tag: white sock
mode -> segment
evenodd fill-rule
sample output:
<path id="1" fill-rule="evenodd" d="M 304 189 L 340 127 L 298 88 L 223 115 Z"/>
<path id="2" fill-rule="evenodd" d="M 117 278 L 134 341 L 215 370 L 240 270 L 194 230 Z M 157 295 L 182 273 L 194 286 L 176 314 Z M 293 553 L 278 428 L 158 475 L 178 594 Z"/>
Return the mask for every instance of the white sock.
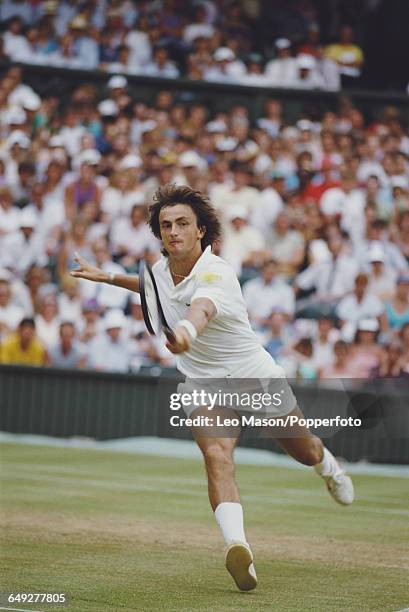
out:
<path id="1" fill-rule="evenodd" d="M 338 463 L 335 458 L 329 450 L 325 446 L 324 448 L 323 459 L 321 463 L 315 465 L 314 468 L 317 474 L 324 476 L 331 476 L 335 474 L 340 469 Z"/>
<path id="2" fill-rule="evenodd" d="M 214 512 L 216 520 L 221 530 L 226 543 L 228 545 L 235 541 L 238 541 L 246 543 L 246 539 L 244 531 L 243 514 L 242 504 L 233 502 L 224 502 L 219 504 Z"/>

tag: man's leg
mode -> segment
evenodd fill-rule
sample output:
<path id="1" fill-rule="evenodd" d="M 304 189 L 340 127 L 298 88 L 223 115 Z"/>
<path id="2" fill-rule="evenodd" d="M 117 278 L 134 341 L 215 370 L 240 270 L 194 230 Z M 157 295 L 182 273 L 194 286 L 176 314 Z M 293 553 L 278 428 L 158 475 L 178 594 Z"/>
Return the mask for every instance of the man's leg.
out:
<path id="1" fill-rule="evenodd" d="M 243 514 L 238 488 L 235 479 L 235 470 L 233 454 L 239 438 L 241 428 L 231 428 L 230 432 L 232 437 L 221 437 L 223 430 L 215 428 L 193 428 L 192 433 L 203 455 L 207 474 L 209 500 L 227 546 L 226 557 L 226 566 L 240 590 L 253 590 L 257 585 L 257 579 L 253 563 L 253 555 L 245 537 Z M 227 416 L 227 412 L 214 409 L 211 414 L 212 418 Z M 192 416 L 209 413 L 199 408 Z M 228 411 L 230 418 L 237 415 L 232 411 Z"/>
<path id="2" fill-rule="evenodd" d="M 280 435 L 276 438 L 281 447 L 291 456 L 299 462 L 309 466 L 313 466 L 316 473 L 322 477 L 326 483 L 329 492 L 334 499 L 336 501 L 342 505 L 350 505 L 354 499 L 354 491 L 352 482 L 350 478 L 340 466 L 335 458 L 329 450 L 325 447 L 320 439 L 312 434 L 307 427 L 298 425 L 288 430 L 288 437 Z M 297 406 L 290 414 L 296 416 L 300 419 L 304 418 L 303 414 Z"/>

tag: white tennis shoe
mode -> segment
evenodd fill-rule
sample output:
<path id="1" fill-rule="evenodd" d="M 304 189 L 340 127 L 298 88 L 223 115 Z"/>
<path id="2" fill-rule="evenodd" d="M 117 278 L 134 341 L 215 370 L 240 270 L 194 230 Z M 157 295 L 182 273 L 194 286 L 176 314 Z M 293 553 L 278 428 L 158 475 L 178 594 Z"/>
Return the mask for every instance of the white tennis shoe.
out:
<path id="1" fill-rule="evenodd" d="M 249 591 L 255 589 L 258 583 L 253 561 L 253 554 L 248 544 L 241 542 L 233 542 L 226 550 L 225 564 L 227 569 L 233 578 L 238 588 L 243 591 Z"/>
<path id="2" fill-rule="evenodd" d="M 336 502 L 344 506 L 352 504 L 354 500 L 354 487 L 351 479 L 341 467 L 334 475 L 322 476 L 325 481 L 330 494 Z"/>

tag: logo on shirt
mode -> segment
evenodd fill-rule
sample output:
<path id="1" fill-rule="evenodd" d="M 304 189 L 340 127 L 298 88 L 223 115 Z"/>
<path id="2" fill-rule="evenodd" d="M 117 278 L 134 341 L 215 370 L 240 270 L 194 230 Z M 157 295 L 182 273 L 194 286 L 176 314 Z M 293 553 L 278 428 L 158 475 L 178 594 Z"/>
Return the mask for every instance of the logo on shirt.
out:
<path id="1" fill-rule="evenodd" d="M 212 283 L 218 281 L 220 281 L 222 277 L 220 274 L 212 272 L 205 272 L 201 275 L 199 280 L 208 283 Z"/>

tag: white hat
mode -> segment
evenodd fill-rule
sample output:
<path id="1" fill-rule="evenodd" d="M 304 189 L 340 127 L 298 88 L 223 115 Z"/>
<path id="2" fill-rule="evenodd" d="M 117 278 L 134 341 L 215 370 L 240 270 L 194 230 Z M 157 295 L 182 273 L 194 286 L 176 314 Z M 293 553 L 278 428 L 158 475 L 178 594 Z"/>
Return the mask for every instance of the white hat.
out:
<path id="1" fill-rule="evenodd" d="M 77 162 L 78 160 L 78 165 L 86 164 L 91 165 L 96 165 L 100 162 L 101 156 L 101 155 L 98 150 L 94 149 L 86 149 L 81 152 L 78 157 Z"/>
<path id="2" fill-rule="evenodd" d="M 299 132 L 297 128 L 293 126 L 286 126 L 282 131 L 281 135 L 284 140 L 286 140 L 297 139 L 299 135 Z"/>
<path id="3" fill-rule="evenodd" d="M 107 87 L 111 89 L 121 89 L 127 87 L 128 83 L 128 82 L 125 76 L 121 75 L 113 75 L 109 80 L 107 84 Z"/>
<path id="4" fill-rule="evenodd" d="M 370 246 L 369 253 L 369 261 L 372 262 L 384 262 L 385 258 L 385 253 L 383 245 L 379 242 L 375 242 Z"/>
<path id="5" fill-rule="evenodd" d="M 201 168 L 203 165 L 203 161 L 199 154 L 196 151 L 190 150 L 182 153 L 179 157 L 179 165 L 182 167 L 192 167 Z"/>
<path id="6" fill-rule="evenodd" d="M 114 100 L 109 99 L 105 99 L 99 103 L 97 108 L 98 108 L 99 113 L 103 116 L 116 116 L 118 113 L 118 106 Z"/>
<path id="7" fill-rule="evenodd" d="M 399 188 L 405 191 L 409 190 L 409 182 L 407 178 L 403 176 L 396 175 L 391 178 L 391 184 L 392 188 Z"/>
<path id="8" fill-rule="evenodd" d="M 228 208 L 227 213 L 227 218 L 231 221 L 237 218 L 244 219 L 242 220 L 247 220 L 248 216 L 248 214 L 246 208 L 240 205 L 233 205 Z"/>
<path id="9" fill-rule="evenodd" d="M 296 124 L 297 128 L 301 131 L 312 131 L 314 126 L 313 127 L 313 123 L 310 120 L 306 119 L 300 119 Z"/>
<path id="10" fill-rule="evenodd" d="M 367 318 L 359 321 L 357 327 L 358 331 L 364 331 L 377 332 L 379 328 L 379 324 L 376 318 Z"/>
<path id="11" fill-rule="evenodd" d="M 148 119 L 148 120 L 141 122 L 139 126 L 140 133 L 144 133 L 152 131 L 157 127 L 157 123 L 156 121 L 152 119 Z"/>
<path id="12" fill-rule="evenodd" d="M 22 209 L 19 215 L 19 226 L 25 228 L 35 228 L 37 224 L 37 217 L 33 210 L 32 211 L 29 207 L 28 209 Z"/>
<path id="13" fill-rule="evenodd" d="M 278 38 L 275 42 L 275 46 L 279 49 L 286 49 L 291 47 L 291 42 L 289 39 L 282 37 L 280 38 Z"/>
<path id="14" fill-rule="evenodd" d="M 220 120 L 213 120 L 206 124 L 206 130 L 211 133 L 217 133 L 224 132 L 227 130 L 227 126 L 225 122 L 223 120 L 219 119 Z"/>
<path id="15" fill-rule="evenodd" d="M 232 61 L 235 59 L 235 55 L 233 51 L 228 47 L 219 47 L 214 53 L 213 57 L 214 57 L 215 61 Z"/>
<path id="16" fill-rule="evenodd" d="M 5 268 L 0 267 L 0 280 L 5 281 L 11 281 L 12 279 L 12 275 L 10 271 Z"/>
<path id="17" fill-rule="evenodd" d="M 10 124 L 17 125 L 21 125 L 25 123 L 26 119 L 26 113 L 21 107 L 17 106 L 13 106 L 7 110 L 4 114 L 3 119 L 5 124 L 12 125 Z"/>
<path id="18" fill-rule="evenodd" d="M 313 70 L 316 66 L 316 62 L 314 58 L 310 55 L 306 54 L 299 54 L 296 59 L 298 68 L 301 69 Z"/>
<path id="19" fill-rule="evenodd" d="M 41 106 L 41 99 L 37 94 L 33 92 L 25 97 L 22 104 L 23 108 L 28 110 L 31 111 L 38 111 Z"/>
<path id="20" fill-rule="evenodd" d="M 133 154 L 128 154 L 120 161 L 119 165 L 120 169 L 124 169 L 139 168 L 142 166 L 142 162 L 141 158 L 137 155 Z"/>
<path id="21" fill-rule="evenodd" d="M 325 262 L 331 259 L 331 254 L 328 247 L 326 241 L 321 239 L 311 240 L 309 247 L 309 253 L 313 259 L 313 263 L 320 263 Z"/>
<path id="22" fill-rule="evenodd" d="M 63 138 L 59 135 L 54 135 L 49 139 L 48 144 L 49 147 L 64 147 L 65 149 L 65 144 Z"/>
<path id="23" fill-rule="evenodd" d="M 8 146 L 11 147 L 17 144 L 21 147 L 24 148 L 29 148 L 30 144 L 30 140 L 24 132 L 20 130 L 15 130 L 9 135 L 8 140 Z"/>
<path id="24" fill-rule="evenodd" d="M 222 138 L 217 141 L 216 145 L 216 149 L 219 151 L 225 152 L 232 151 L 236 148 L 238 144 L 238 140 L 236 138 L 230 137 L 225 137 L 227 138 Z"/>
<path id="25" fill-rule="evenodd" d="M 110 309 L 105 315 L 103 319 L 103 325 L 105 330 L 117 328 L 122 328 L 126 326 L 127 322 L 126 318 L 122 310 L 118 309 Z"/>

